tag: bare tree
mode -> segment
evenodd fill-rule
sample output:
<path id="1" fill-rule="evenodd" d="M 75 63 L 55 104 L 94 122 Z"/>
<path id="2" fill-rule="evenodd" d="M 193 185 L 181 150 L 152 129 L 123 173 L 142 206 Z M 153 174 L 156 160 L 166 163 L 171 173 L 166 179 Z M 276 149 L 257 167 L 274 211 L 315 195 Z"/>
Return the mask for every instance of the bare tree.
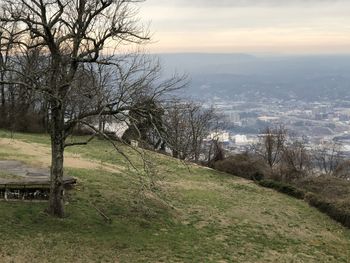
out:
<path id="1" fill-rule="evenodd" d="M 219 140 L 218 138 L 214 138 L 209 144 L 206 160 L 208 166 L 210 167 L 214 167 L 216 162 L 221 161 L 225 159 L 225 151 L 222 144 Z"/>
<path id="2" fill-rule="evenodd" d="M 341 155 L 341 145 L 335 142 L 330 142 L 332 143 L 326 143 L 318 146 L 313 149 L 313 154 L 314 161 L 319 171 L 326 174 L 326 175 L 330 175 L 335 171 L 338 166 L 343 160 L 342 156 Z"/>
<path id="3" fill-rule="evenodd" d="M 286 129 L 282 126 L 273 128 L 267 127 L 264 131 L 262 135 L 260 136 L 260 140 L 257 144 L 253 146 L 255 153 L 262 157 L 266 162 L 271 169 L 273 169 L 275 165 L 279 163 L 282 157 L 283 150 L 285 145 L 287 133 Z"/>
<path id="4" fill-rule="evenodd" d="M 7 78 L 11 78 L 11 72 L 6 72 L 6 69 L 12 66 L 10 50 L 13 42 L 17 40 L 16 25 L 8 25 L 2 21 L 0 24 L 0 81 L 1 81 L 0 85 L 0 89 L 1 105 L 0 103 L 1 124 L 4 125 L 8 124 L 9 120 L 8 111 L 9 108 L 7 96 L 7 92 L 9 84 L 3 83 Z"/>
<path id="5" fill-rule="evenodd" d="M 348 180 L 350 180 L 350 160 L 345 160 L 341 161 L 335 170 L 334 169 L 333 176 L 343 179 Z"/>
<path id="6" fill-rule="evenodd" d="M 171 150 L 174 158 L 185 159 L 188 157 L 190 150 L 190 138 L 188 128 L 188 119 L 186 118 L 186 114 L 187 104 L 178 100 L 174 100 L 169 103 L 166 107 L 165 119 L 166 133 L 166 139 L 167 143 Z"/>
<path id="7" fill-rule="evenodd" d="M 311 155 L 309 151 L 306 146 L 305 139 L 298 140 L 300 139 L 292 139 L 290 143 L 286 144 L 283 149 L 282 157 L 281 170 L 284 176 L 287 180 L 291 180 L 308 175 L 312 169 L 312 160 Z"/>
<path id="8" fill-rule="evenodd" d="M 126 56 L 116 55 L 123 45 L 130 43 L 141 44 L 149 40 L 148 30 L 141 25 L 136 17 L 137 13 L 136 4 L 140 0 L 54 0 L 50 1 L 36 0 L 5 0 L 1 2 L 0 20 L 3 24 L 2 28 L 16 28 L 8 37 L 11 42 L 9 53 L 14 54 L 21 50 L 28 52 L 37 48 L 42 56 L 46 58 L 46 80 L 39 83 L 36 77 L 41 71 L 33 67 L 30 75 L 24 74 L 18 70 L 19 66 L 8 68 L 2 68 L 1 72 L 14 72 L 24 79 L 7 79 L 1 80 L 1 84 L 20 85 L 28 90 L 33 90 L 38 93 L 43 94 L 48 98 L 49 107 L 47 112 L 49 116 L 52 154 L 51 167 L 51 186 L 48 212 L 52 215 L 59 217 L 64 217 L 63 188 L 63 178 L 64 148 L 70 146 L 88 142 L 72 143 L 66 143 L 67 138 L 78 124 L 86 125 L 96 133 L 100 131 L 90 122 L 94 117 L 98 118 L 102 116 L 113 115 L 116 119 L 121 115 L 126 115 L 137 98 L 145 94 L 155 98 L 160 97 L 165 91 L 174 87 L 179 82 L 176 78 L 159 83 L 159 65 L 155 65 L 144 57 L 138 55 Z M 108 76 L 112 81 L 107 84 L 103 80 L 107 75 L 106 71 L 96 71 L 97 65 L 113 68 L 113 76 Z M 75 109 L 73 103 L 80 100 L 79 110 Z M 139 111 L 144 111 L 140 106 Z"/>
<path id="9" fill-rule="evenodd" d="M 191 102 L 176 100 L 170 103 L 167 107 L 164 119 L 165 119 L 165 125 L 167 142 L 173 153 L 173 157 L 191 161 L 198 162 L 202 153 L 204 140 L 209 134 L 214 122 L 217 117 L 213 108 L 205 109 L 201 105 Z"/>

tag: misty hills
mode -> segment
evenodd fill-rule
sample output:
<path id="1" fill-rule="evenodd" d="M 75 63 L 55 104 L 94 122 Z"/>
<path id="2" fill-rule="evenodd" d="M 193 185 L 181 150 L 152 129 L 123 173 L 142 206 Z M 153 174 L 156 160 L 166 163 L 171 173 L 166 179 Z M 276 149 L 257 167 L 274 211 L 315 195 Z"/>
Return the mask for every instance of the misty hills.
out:
<path id="1" fill-rule="evenodd" d="M 341 99 L 350 99 L 350 55 L 296 56 L 256 56 L 245 54 L 213 54 L 191 53 L 179 53 L 177 54 L 160 54 L 159 56 L 164 68 L 165 74 L 171 74 L 174 70 L 181 73 L 185 72 L 190 76 L 191 84 L 189 88 L 185 91 L 186 96 L 191 96 L 195 98 L 210 98 L 214 96 L 225 98 L 231 98 L 244 97 L 252 99 L 264 97 L 272 97 L 280 99 L 300 99 L 312 101 L 330 99 L 330 100 Z"/>

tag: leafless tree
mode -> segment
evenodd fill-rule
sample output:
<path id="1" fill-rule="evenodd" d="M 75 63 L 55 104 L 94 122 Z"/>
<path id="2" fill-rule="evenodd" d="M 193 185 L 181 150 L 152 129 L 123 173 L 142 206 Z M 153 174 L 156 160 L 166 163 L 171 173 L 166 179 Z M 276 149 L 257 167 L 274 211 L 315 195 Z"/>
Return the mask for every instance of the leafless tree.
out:
<path id="1" fill-rule="evenodd" d="M 11 56 L 10 52 L 12 44 L 17 39 L 16 29 L 16 25 L 8 25 L 2 21 L 0 24 L 0 82 L 1 80 L 0 87 L 0 95 L 1 99 L 0 110 L 1 118 L 0 125 L 4 125 L 8 124 L 9 117 L 8 114 L 9 103 L 9 99 L 7 98 L 8 94 L 7 90 L 9 89 L 9 85 L 3 82 L 8 78 L 10 78 L 11 72 L 6 72 L 5 68 L 6 69 L 10 67 L 12 63 L 11 62 Z M 15 94 L 13 91 L 11 95 Z"/>
<path id="2" fill-rule="evenodd" d="M 209 167 L 214 167 L 215 163 L 219 161 L 221 161 L 225 159 L 225 151 L 222 144 L 218 138 L 215 138 L 211 140 L 208 146 L 208 149 L 206 158 L 206 162 Z"/>
<path id="3" fill-rule="evenodd" d="M 282 157 L 283 150 L 285 145 L 287 134 L 286 130 L 283 126 L 279 126 L 274 128 L 268 127 L 264 130 L 263 134 L 260 136 L 260 140 L 257 144 L 253 146 L 254 152 L 264 159 L 270 168 L 273 169 L 275 165 L 279 163 Z"/>
<path id="4" fill-rule="evenodd" d="M 335 170 L 334 169 L 333 176 L 343 179 L 348 180 L 350 180 L 350 160 L 345 160 L 341 161 Z"/>
<path id="5" fill-rule="evenodd" d="M 198 162 L 202 153 L 204 139 L 208 136 L 215 119 L 218 118 L 217 117 L 213 108 L 205 109 L 201 105 L 191 102 L 179 100 L 175 100 L 168 104 L 164 119 L 165 119 L 166 137 L 168 145 L 171 149 L 173 154 L 173 157 L 191 161 Z"/>
<path id="6" fill-rule="evenodd" d="M 296 179 L 299 177 L 307 176 L 311 172 L 312 168 L 312 160 L 310 152 L 307 148 L 306 144 L 304 139 L 290 139 L 290 142 L 285 145 L 283 149 L 281 167 L 282 174 L 287 180 L 291 180 Z"/>
<path id="7" fill-rule="evenodd" d="M 191 133 L 191 139 L 192 157 L 195 162 L 199 161 L 201 153 L 202 153 L 203 141 L 209 134 L 210 131 L 216 117 L 215 113 L 213 108 L 205 109 L 199 104 L 193 104 L 188 108 L 189 122 Z"/>
<path id="8" fill-rule="evenodd" d="M 315 164 L 320 172 L 321 172 L 327 175 L 331 175 L 336 169 L 341 162 L 343 161 L 343 159 L 341 155 L 341 145 L 335 142 L 331 142 L 329 143 L 325 143 L 314 148 L 312 152 Z"/>
<path id="9" fill-rule="evenodd" d="M 19 65 L 2 68 L 5 78 L 1 81 L 1 85 L 15 85 L 44 95 L 48 100 L 49 105 L 47 111 L 49 117 L 52 155 L 51 168 L 51 186 L 48 212 L 52 215 L 59 217 L 64 217 L 63 188 L 63 175 L 64 149 L 69 146 L 86 144 L 88 142 L 66 143 L 67 138 L 78 124 L 87 126 L 96 133 L 101 132 L 91 123 L 92 119 L 110 115 L 116 118 L 127 114 L 136 100 L 146 94 L 154 99 L 158 98 L 168 90 L 173 88 L 180 82 L 176 77 L 167 81 L 159 82 L 159 66 L 143 56 L 135 55 L 120 55 L 126 44 L 142 44 L 149 40 L 148 30 L 137 19 L 137 4 L 140 0 L 2 0 L 0 12 L 1 29 L 13 28 L 13 31 L 7 32 L 10 43 L 7 48 L 10 54 L 15 54 L 21 51 L 28 53 L 33 50 L 38 50 L 41 56 L 45 58 L 43 68 L 31 68 L 30 74 L 22 72 Z M 22 77 L 14 79 L 6 78 L 8 72 L 13 72 Z M 45 79 L 40 78 L 42 69 L 45 69 Z M 74 108 L 74 102 L 79 102 L 79 109 Z M 144 109 L 140 106 L 138 110 L 142 115 Z M 20 63 L 20 59 L 14 59 L 14 63 Z"/>

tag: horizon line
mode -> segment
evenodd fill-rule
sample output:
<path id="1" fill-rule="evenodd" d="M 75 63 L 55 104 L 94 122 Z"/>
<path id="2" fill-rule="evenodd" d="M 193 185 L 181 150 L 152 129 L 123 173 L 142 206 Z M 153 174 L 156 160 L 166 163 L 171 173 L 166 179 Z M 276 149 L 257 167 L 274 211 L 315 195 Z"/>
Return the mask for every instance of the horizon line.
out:
<path id="1" fill-rule="evenodd" d="M 348 53 L 277 53 L 257 52 L 209 52 L 211 51 L 205 52 L 181 51 L 175 52 L 170 51 L 168 52 L 149 52 L 149 54 L 154 55 L 177 55 L 182 54 L 187 55 L 185 54 L 200 55 L 235 55 L 256 56 L 305 56 L 334 56 L 332 57 L 339 56 L 350 56 L 350 52 Z"/>

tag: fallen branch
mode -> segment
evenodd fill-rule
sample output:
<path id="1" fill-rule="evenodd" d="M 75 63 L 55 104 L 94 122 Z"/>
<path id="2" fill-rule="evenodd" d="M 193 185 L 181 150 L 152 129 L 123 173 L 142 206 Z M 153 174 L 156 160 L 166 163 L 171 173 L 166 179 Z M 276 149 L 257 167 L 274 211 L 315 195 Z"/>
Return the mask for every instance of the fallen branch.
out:
<path id="1" fill-rule="evenodd" d="M 107 223 L 112 223 L 112 219 L 110 218 L 97 207 L 92 203 L 90 201 L 90 203 L 95 210 L 104 218 Z"/>

